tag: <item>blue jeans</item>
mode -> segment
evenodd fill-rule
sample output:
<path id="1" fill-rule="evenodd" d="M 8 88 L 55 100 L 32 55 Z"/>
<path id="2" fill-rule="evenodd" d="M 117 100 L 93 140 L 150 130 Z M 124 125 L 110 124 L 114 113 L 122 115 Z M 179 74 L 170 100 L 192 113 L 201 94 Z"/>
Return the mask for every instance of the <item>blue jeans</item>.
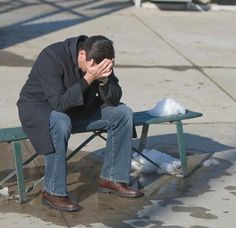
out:
<path id="1" fill-rule="evenodd" d="M 77 121 L 70 118 L 67 114 L 60 112 L 52 111 L 49 119 L 50 131 L 51 136 L 54 147 L 54 153 L 51 153 L 44 156 L 45 162 L 45 170 L 44 187 L 45 191 L 57 196 L 67 196 L 67 167 L 66 156 L 68 145 L 68 141 L 70 137 L 71 133 L 75 133 L 83 131 L 91 131 L 97 129 L 105 130 L 107 133 L 107 138 L 105 154 L 103 165 L 100 175 L 101 178 L 117 182 L 129 183 L 131 165 L 132 149 L 133 121 L 133 112 L 129 107 L 123 104 L 121 104 L 115 107 L 108 106 L 98 111 L 92 118 L 81 121 Z"/>

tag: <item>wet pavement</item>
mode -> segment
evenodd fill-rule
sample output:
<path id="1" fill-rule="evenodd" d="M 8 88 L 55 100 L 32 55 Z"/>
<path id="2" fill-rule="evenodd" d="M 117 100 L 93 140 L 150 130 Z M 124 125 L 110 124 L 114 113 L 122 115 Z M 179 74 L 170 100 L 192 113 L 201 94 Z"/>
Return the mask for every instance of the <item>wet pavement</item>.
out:
<path id="1" fill-rule="evenodd" d="M 53 42 L 81 34 L 103 34 L 113 39 L 116 50 L 116 63 L 115 70 L 123 90 L 123 101 L 136 111 L 153 108 L 157 101 L 165 97 L 172 97 L 189 109 L 203 113 L 203 117 L 184 122 L 185 139 L 189 168 L 193 170 L 192 175 L 185 179 L 165 174 L 143 174 L 132 171 L 132 183 L 143 190 L 146 196 L 136 199 L 128 199 L 97 192 L 97 183 L 103 159 L 104 141 L 96 138 L 68 162 L 68 187 L 71 197 L 82 205 L 83 209 L 79 212 L 71 213 L 56 211 L 41 204 L 42 184 L 38 185 L 30 194 L 26 203 L 20 205 L 14 197 L 16 193 L 16 180 L 14 176 L 7 184 L 11 196 L 8 200 L 1 198 L 0 205 L 0 227 L 90 227 L 101 228 L 106 227 L 129 228 L 133 227 L 204 228 L 220 228 L 225 227 L 234 228 L 236 224 L 236 181 L 236 123 L 235 119 L 236 107 L 235 79 L 236 69 L 236 26 L 236 13 L 231 11 L 205 12 L 183 11 L 162 11 L 157 9 L 135 8 L 130 1 L 56 1 L 23 0 L 19 1 L 0 1 L 0 76 L 0 127 L 19 126 L 19 120 L 15 104 L 20 90 L 35 59 L 42 48 Z M 150 127 L 147 148 L 165 152 L 178 158 L 177 143 L 174 124 L 161 124 Z M 14 169 L 11 144 L 0 143 L 0 180 Z M 44 165 L 42 157 L 39 157 L 25 168 L 25 178 L 28 187 L 43 175 Z M 88 134 L 72 135 L 69 145 L 70 152 L 89 135 Z M 35 152 L 29 141 L 22 143 L 24 160 Z M 132 143 L 137 146 L 138 138 Z M 137 128 L 139 136 L 141 129 Z"/>
<path id="2" fill-rule="evenodd" d="M 131 173 L 134 184 L 137 179 L 139 187 L 143 189 L 145 193 L 144 198 L 134 199 L 128 199 L 97 192 L 97 181 L 100 171 L 102 163 L 102 150 L 93 152 L 88 152 L 82 151 L 68 163 L 68 189 L 72 198 L 77 201 L 81 202 L 83 209 L 79 212 L 70 213 L 57 211 L 46 207 L 41 204 L 41 192 L 42 186 L 40 185 L 29 194 L 28 202 L 22 204 L 18 204 L 15 199 L 1 200 L 1 217 L 0 224 L 15 227 L 25 227 L 24 224 L 33 225 L 36 227 L 50 226 L 55 227 L 151 227 L 190 227 L 188 220 L 195 224 L 193 227 L 222 227 L 217 225 L 220 217 L 225 223 L 236 212 L 233 206 L 235 204 L 236 186 L 233 181 L 236 174 L 235 162 L 230 162 L 235 159 L 235 150 L 230 150 L 223 152 L 215 153 L 214 158 L 218 161 L 218 165 L 202 166 L 196 170 L 190 177 L 184 179 L 167 175 Z M 43 173 L 43 168 L 41 159 L 40 158 L 25 170 L 27 186 L 35 180 L 39 178 Z M 206 155 L 190 155 L 194 152 L 189 151 L 189 166 L 194 168 L 206 159 Z M 10 194 L 15 194 L 15 178 L 8 183 L 10 190 Z M 9 145 L 6 145 L 1 148 L 1 154 L 9 153 L 8 149 Z M 3 168 L 0 173 L 1 178 L 12 169 L 7 170 Z M 24 151 L 31 150 L 30 145 L 24 145 Z M 9 163 L 4 165 L 2 161 L 1 167 L 10 167 Z M 218 183 L 223 184 L 219 190 Z M 212 208 L 212 200 L 216 205 Z"/>
<path id="3" fill-rule="evenodd" d="M 154 207 L 152 210 L 157 210 L 158 205 L 152 205 L 154 200 L 159 202 L 160 208 L 164 208 L 170 205 L 183 205 L 175 198 L 184 197 L 195 197 L 198 195 L 209 191 L 210 187 L 207 183 L 210 178 L 214 178 L 221 174 L 216 173 L 212 174 L 208 173 L 209 177 L 199 181 L 197 177 L 192 176 L 186 179 L 165 175 L 160 175 L 156 173 L 148 174 L 141 174 L 134 171 L 132 173 L 131 183 L 134 183 L 134 187 L 138 187 L 144 190 L 145 194 L 144 198 L 132 199 L 122 198 L 109 194 L 97 193 L 97 182 L 102 164 L 103 150 L 92 152 L 88 152 L 82 151 L 68 163 L 68 188 L 71 198 L 77 201 L 81 202 L 82 211 L 73 213 L 59 212 L 53 209 L 50 209 L 41 204 L 42 188 L 41 184 L 30 193 L 27 202 L 23 204 L 17 204 L 16 199 L 1 199 L 1 211 L 2 215 L 0 224 L 9 224 L 9 218 L 4 215 L 20 215 L 24 218 L 11 221 L 11 225 L 18 227 L 24 224 L 26 219 L 32 220 L 32 223 L 39 227 L 43 225 L 53 224 L 53 226 L 60 226 L 77 227 L 78 223 L 84 227 L 89 227 L 92 223 L 96 228 L 100 223 L 102 227 L 143 227 L 143 225 L 153 224 L 158 227 L 162 227 L 163 222 L 148 219 L 148 215 L 137 215 L 137 212 L 142 213 L 145 208 Z M 25 170 L 25 179 L 28 186 L 43 175 L 43 162 L 40 156 L 30 165 Z M 12 163 L 12 158 L 2 159 L 0 175 L 1 180 L 7 174 L 11 172 L 14 167 Z M 199 216 L 203 218 L 208 216 L 204 208 L 193 208 L 173 206 L 173 211 L 179 211 L 184 210 L 188 212 L 194 211 L 193 216 Z M 190 167 L 196 167 L 207 156 L 203 155 L 189 156 L 189 163 Z M 14 195 L 16 191 L 16 181 L 14 177 L 8 184 L 10 195 Z M 1 153 L 5 158 L 9 157 L 10 149 L 8 144 L 1 146 Z M 23 143 L 24 152 L 29 152 L 24 156 L 29 156 L 33 150 L 30 143 Z M 193 191 L 194 186 L 201 184 L 198 190 Z M 231 165 L 224 164 L 225 168 Z M 173 156 L 174 147 L 171 151 Z M 39 218 L 40 222 L 34 219 Z M 5 163 L 7 159 L 9 163 Z M 150 212 L 143 212 L 148 214 Z"/>

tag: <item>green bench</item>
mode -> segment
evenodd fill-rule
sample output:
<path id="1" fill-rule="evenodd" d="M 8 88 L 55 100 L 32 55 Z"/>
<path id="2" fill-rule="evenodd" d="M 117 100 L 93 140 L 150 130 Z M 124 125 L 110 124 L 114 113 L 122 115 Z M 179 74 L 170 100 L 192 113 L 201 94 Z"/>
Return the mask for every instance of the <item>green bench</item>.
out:
<path id="1" fill-rule="evenodd" d="M 139 143 L 139 148 L 133 147 L 133 150 L 137 152 L 144 157 L 153 164 L 159 166 L 143 154 L 141 153 L 145 147 L 148 134 L 149 125 L 163 123 L 168 122 L 176 124 L 177 135 L 178 141 L 178 149 L 181 162 L 182 174 L 184 178 L 188 175 L 187 160 L 184 141 L 184 135 L 182 121 L 183 120 L 200 117 L 202 116 L 202 113 L 187 110 L 185 114 L 181 114 L 173 115 L 162 117 L 154 117 L 148 114 L 147 111 L 135 112 L 134 115 L 134 123 L 135 127 L 142 126 L 141 136 Z M 0 129 L 0 142 L 7 142 L 12 144 L 13 151 L 16 169 L 0 181 L 0 188 L 12 177 L 16 174 L 17 180 L 17 185 L 19 197 L 19 202 L 21 203 L 25 201 L 27 197 L 27 193 L 31 191 L 36 185 L 42 181 L 43 177 L 32 185 L 26 189 L 24 177 L 24 167 L 38 156 L 36 153 L 29 158 L 25 161 L 22 160 L 21 141 L 28 139 L 21 127 L 10 128 Z M 98 136 L 105 140 L 106 140 L 99 129 L 92 132 L 92 135 L 91 135 L 73 151 L 67 156 L 67 161 L 71 158 L 93 139 Z"/>

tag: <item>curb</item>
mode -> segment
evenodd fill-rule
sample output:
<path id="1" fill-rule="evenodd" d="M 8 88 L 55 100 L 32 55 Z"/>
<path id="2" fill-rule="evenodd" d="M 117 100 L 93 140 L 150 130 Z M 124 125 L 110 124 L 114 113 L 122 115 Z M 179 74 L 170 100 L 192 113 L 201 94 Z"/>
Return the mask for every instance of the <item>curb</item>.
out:
<path id="1" fill-rule="evenodd" d="M 191 2 L 187 2 L 179 3 L 172 1 L 174 2 L 163 2 L 157 3 L 149 2 L 145 2 L 141 4 L 141 8 L 150 9 L 169 10 L 177 10 L 196 11 L 236 11 L 236 5 L 220 5 L 212 3 L 208 4 L 196 4 Z"/>

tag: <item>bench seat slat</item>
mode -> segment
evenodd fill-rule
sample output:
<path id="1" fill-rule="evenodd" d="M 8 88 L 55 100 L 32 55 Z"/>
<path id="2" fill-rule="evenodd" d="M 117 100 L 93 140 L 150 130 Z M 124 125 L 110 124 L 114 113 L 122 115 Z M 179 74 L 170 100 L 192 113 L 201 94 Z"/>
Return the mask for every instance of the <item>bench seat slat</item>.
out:
<path id="1" fill-rule="evenodd" d="M 13 128 L 5 128 L 0 130 L 0 142 L 10 142 L 14 141 L 23 140 L 28 138 L 21 127 L 15 127 Z"/>
<path id="2" fill-rule="evenodd" d="M 203 116 L 202 115 L 202 113 L 196 112 L 194 112 L 190 110 L 186 110 L 186 112 L 185 114 L 181 114 L 165 116 L 156 117 L 149 114 L 148 115 L 148 111 L 144 111 L 136 112 L 134 114 L 134 124 L 135 126 L 139 126 L 145 124 L 154 124 L 168 122 L 173 122 L 181 120 L 194 118 Z"/>
<path id="3" fill-rule="evenodd" d="M 144 111 L 134 112 L 134 124 L 135 126 L 139 126 L 145 124 L 154 124 L 168 122 L 172 122 L 180 120 L 189 119 L 198 117 L 202 117 L 202 113 L 190 111 L 191 110 L 186 110 L 186 114 L 180 114 L 167 116 L 159 117 L 152 116 L 147 112 L 149 111 Z M 0 130 L 0 142 L 9 142 L 14 141 L 23 140 L 28 138 L 21 127 L 15 127 L 13 128 L 5 128 Z M 78 132 L 72 132 L 75 133 L 80 133 Z"/>

